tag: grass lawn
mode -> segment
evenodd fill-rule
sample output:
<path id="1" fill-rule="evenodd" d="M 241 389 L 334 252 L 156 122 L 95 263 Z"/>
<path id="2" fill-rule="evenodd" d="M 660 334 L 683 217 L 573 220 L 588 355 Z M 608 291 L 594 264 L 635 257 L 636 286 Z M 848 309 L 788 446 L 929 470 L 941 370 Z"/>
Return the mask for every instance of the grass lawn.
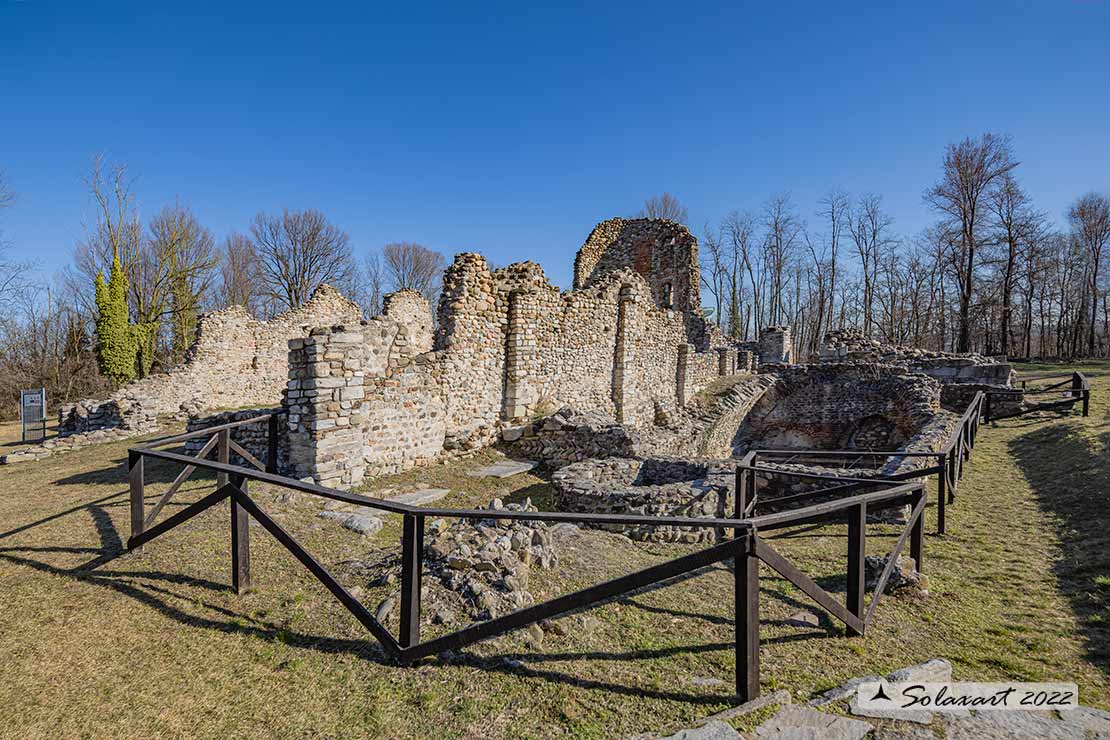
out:
<path id="1" fill-rule="evenodd" d="M 733 671 L 732 575 L 721 567 L 563 619 L 566 635 L 548 634 L 541 648 L 530 650 L 516 634 L 472 647 L 447 663 L 432 659 L 410 669 L 391 665 L 350 614 L 261 528 L 252 528 L 253 591 L 240 597 L 231 590 L 227 507 L 220 505 L 151 543 L 142 556 L 119 555 L 128 529 L 125 440 L 0 469 L 0 703 L 0 737 L 289 737 L 602 737 L 673 729 L 729 706 Z M 933 657 L 949 658 L 959 679 L 1071 680 L 1079 684 L 1082 703 L 1110 708 L 1110 364 L 1084 367 L 1094 382 L 1090 417 L 1048 415 L 1007 420 L 983 428 L 943 537 L 937 537 L 931 508 L 925 552 L 931 595 L 885 597 L 865 638 L 850 638 L 825 615 L 819 628 L 796 628 L 783 623 L 793 611 L 818 608 L 765 567 L 761 584 L 763 690 L 786 688 L 801 700 L 855 675 L 884 672 Z M 256 500 L 349 585 L 361 585 L 371 610 L 390 591 L 346 576 L 342 562 L 381 556 L 399 549 L 399 518 L 373 537 L 361 537 L 316 517 L 319 507 L 306 501 L 281 502 L 274 491 L 252 487 Z M 690 548 L 631 542 L 616 535 L 587 531 L 563 543 L 557 570 L 534 572 L 529 588 L 542 599 L 678 555 Z M 547 504 L 547 483 L 529 474 L 505 480 L 470 478 L 464 471 L 492 457 L 487 453 L 466 462 L 432 466 L 372 482 L 369 492 L 431 486 L 453 489 L 444 505 L 482 504 L 495 497 Z M 771 543 L 830 590 L 843 592 L 844 526 L 774 533 Z M 174 477 L 173 467 L 147 464 L 151 503 Z M 197 477 L 167 509 L 168 513 L 212 490 L 212 479 Z M 894 542 L 895 530 L 869 525 L 868 553 L 881 554 Z"/>

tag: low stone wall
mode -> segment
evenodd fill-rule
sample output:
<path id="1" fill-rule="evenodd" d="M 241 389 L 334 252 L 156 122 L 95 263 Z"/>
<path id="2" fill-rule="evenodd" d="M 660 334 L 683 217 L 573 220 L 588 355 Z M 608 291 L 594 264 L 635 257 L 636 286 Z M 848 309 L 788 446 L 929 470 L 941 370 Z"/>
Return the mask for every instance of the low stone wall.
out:
<path id="1" fill-rule="evenodd" d="M 1021 410 L 1024 404 L 1024 390 L 1005 385 L 981 383 L 959 383 L 942 386 L 941 402 L 944 408 L 962 414 L 973 400 L 977 392 L 982 391 L 989 394 L 990 411 L 994 415 L 1014 413 Z"/>
<path id="2" fill-rule="evenodd" d="M 104 401 L 84 400 L 58 406 L 59 436 L 64 437 L 91 432 L 97 430 L 118 429 L 135 433 L 153 430 L 157 425 L 157 415 L 145 405 L 146 401 L 143 396 L 135 393 L 130 389 L 124 388 L 115 397 Z"/>
<path id="3" fill-rule="evenodd" d="M 546 468 L 557 469 L 571 463 L 593 458 L 614 457 L 641 458 L 675 456 L 698 458 L 726 458 L 732 454 L 732 440 L 743 419 L 760 397 L 775 382 L 772 375 L 741 376 L 706 408 L 659 408 L 654 425 L 634 426 L 620 424 L 611 417 L 599 412 L 585 412 L 569 407 L 526 425 L 504 429 L 503 436 L 514 455 L 538 461 Z"/>
<path id="4" fill-rule="evenodd" d="M 860 331 L 851 328 L 828 332 L 819 351 L 819 361 L 824 363 L 869 362 L 903 366 L 912 371 L 928 375 L 943 383 L 975 383 L 1010 386 L 1017 375 L 1005 358 L 992 358 L 974 353 L 954 353 L 925 350 L 897 345 L 889 345 L 867 337 Z"/>
<path id="5" fill-rule="evenodd" d="M 766 369 L 776 377 L 774 385 L 764 393 L 744 420 L 733 442 L 733 448 L 739 451 L 757 447 L 832 449 L 897 449 L 921 431 L 940 412 L 940 385 L 930 377 L 909 372 L 902 367 L 862 363 L 834 365 L 773 366 Z"/>
<path id="6" fill-rule="evenodd" d="M 269 463 L 269 424 L 267 419 L 257 423 L 247 424 L 233 428 L 230 437 L 264 465 Z M 191 416 L 186 423 L 186 432 L 192 432 L 256 417 L 276 409 L 259 408 L 221 412 L 204 416 Z M 289 439 L 287 422 L 284 417 L 280 417 L 277 425 L 278 441 L 277 472 L 284 475 L 289 472 L 288 458 L 289 452 Z M 192 456 L 197 455 L 210 438 L 206 436 L 186 439 L 185 454 Z M 253 467 L 253 465 L 232 451 L 229 457 L 230 464 Z M 216 452 L 211 452 L 208 459 L 214 460 Z"/>
<path id="7" fill-rule="evenodd" d="M 589 513 L 615 513 L 653 516 L 713 517 L 732 511 L 735 461 L 691 461 L 674 458 L 660 458 L 641 460 L 617 458 L 581 461 L 567 466 L 552 475 L 556 510 Z M 671 526 L 617 525 L 597 525 L 603 529 L 618 532 L 636 540 L 692 543 L 714 540 L 715 529 Z"/>

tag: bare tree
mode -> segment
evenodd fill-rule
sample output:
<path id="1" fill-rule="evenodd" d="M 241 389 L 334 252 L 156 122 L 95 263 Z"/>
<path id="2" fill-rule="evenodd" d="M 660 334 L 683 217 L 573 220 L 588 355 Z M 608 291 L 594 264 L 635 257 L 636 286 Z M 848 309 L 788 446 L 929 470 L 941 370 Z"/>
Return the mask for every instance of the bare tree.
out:
<path id="1" fill-rule="evenodd" d="M 261 313 L 260 298 L 261 291 L 260 266 L 253 242 L 246 235 L 233 231 L 225 240 L 219 256 L 219 283 L 217 303 L 221 307 L 240 305 L 256 316 Z"/>
<path id="2" fill-rule="evenodd" d="M 1090 301 L 1090 320 L 1088 328 L 1088 353 L 1094 356 L 1096 344 L 1096 324 L 1099 301 L 1099 275 L 1103 251 L 1110 243 L 1110 198 L 1101 194 L 1089 193 L 1079 198 L 1069 209 L 1068 216 L 1075 240 L 1085 253 L 1087 260 L 1087 279 L 1088 297 Z"/>
<path id="3" fill-rule="evenodd" d="M 975 270 L 981 230 L 985 214 L 982 201 L 992 187 L 1018 165 L 1011 157 L 1009 139 L 989 133 L 975 139 L 967 138 L 957 144 L 950 145 L 944 159 L 941 180 L 925 193 L 925 201 L 952 224 L 959 240 L 960 257 L 963 264 L 960 274 L 959 320 L 957 352 L 970 352 L 971 304 L 975 283 Z"/>
<path id="4" fill-rule="evenodd" d="M 1023 252 L 1031 247 L 1040 238 L 1045 216 L 1034 211 L 1028 197 L 1011 173 L 1006 173 L 990 193 L 990 203 L 996 234 L 995 243 L 1000 248 L 999 265 L 1001 306 L 999 331 L 1002 352 L 1009 355 L 1015 346 L 1013 327 L 1013 295 L 1016 288 Z"/>
<path id="5" fill-rule="evenodd" d="M 893 240 L 889 233 L 894 221 L 881 210 L 881 196 L 870 194 L 862 197 L 849 216 L 849 231 L 859 257 L 863 283 L 862 300 L 862 316 L 864 333 L 870 336 L 875 320 L 874 307 L 881 256 Z"/>
<path id="6" fill-rule="evenodd" d="M 16 298 L 26 286 L 26 276 L 32 266 L 29 262 L 7 259 L 5 255 L 9 245 L 4 241 L 2 231 L 0 231 L 0 309 L 6 309 Z M 0 212 L 14 204 L 15 196 L 8 183 L 4 173 L 0 170 Z"/>
<path id="7" fill-rule="evenodd" d="M 829 248 L 829 295 L 826 324 L 830 328 L 843 323 L 843 316 L 837 317 L 835 309 L 835 300 L 839 267 L 839 257 L 840 241 L 846 224 L 850 217 L 850 200 L 847 194 L 841 191 L 835 190 L 830 192 L 819 201 L 820 209 L 817 214 L 825 221 L 828 229 L 827 240 Z"/>
<path id="8" fill-rule="evenodd" d="M 688 219 L 687 209 L 680 203 L 676 197 L 665 191 L 661 195 L 649 197 L 645 202 L 638 215 L 642 218 L 653 218 L 666 219 L 680 223 L 686 223 Z"/>
<path id="9" fill-rule="evenodd" d="M 201 225 L 192 212 L 178 204 L 163 208 L 150 222 L 148 239 L 139 262 L 138 277 L 140 281 L 139 320 L 143 323 L 157 323 L 164 317 L 169 319 L 171 330 L 171 362 L 180 361 L 194 338 L 197 313 L 202 300 L 213 285 L 218 259 L 211 233 Z"/>
<path id="10" fill-rule="evenodd" d="M 363 307 L 365 312 L 371 316 L 380 314 L 383 308 L 383 301 L 386 290 L 386 278 L 380 254 L 371 250 L 365 257 L 364 270 L 366 279 L 363 299 L 364 303 Z"/>
<path id="11" fill-rule="evenodd" d="M 798 238 L 804 227 L 795 215 L 789 194 L 779 194 L 771 198 L 764 210 L 764 226 L 766 230 L 764 244 L 765 266 L 769 273 L 770 282 L 768 298 L 769 322 L 774 325 L 787 317 L 784 280 L 788 264 L 794 255 Z"/>
<path id="12" fill-rule="evenodd" d="M 740 308 L 745 303 L 744 296 L 745 270 L 750 275 L 754 275 L 752 264 L 753 243 L 755 239 L 755 220 L 750 214 L 733 211 L 726 217 L 722 229 L 729 239 L 727 254 L 729 265 L 727 281 L 730 313 L 728 332 L 734 339 L 741 339 L 747 336 L 748 321 L 753 309 L 758 315 L 760 292 L 760 286 L 752 282 L 752 305 Z"/>
<path id="13" fill-rule="evenodd" d="M 730 243 L 733 262 L 730 279 L 730 284 L 736 286 L 737 294 L 743 294 L 743 289 L 745 274 L 751 289 L 751 299 L 744 314 L 738 317 L 738 326 L 729 326 L 729 333 L 738 338 L 746 336 L 749 329 L 749 323 L 755 325 L 763 314 L 765 293 L 763 282 L 755 276 L 764 270 L 759 262 L 760 256 L 756 247 L 756 218 L 749 213 L 741 213 L 734 211 L 725 216 L 725 232 Z M 752 331 L 759 326 L 750 326 Z"/>
<path id="14" fill-rule="evenodd" d="M 95 221 L 84 225 L 85 238 L 76 245 L 75 261 L 79 270 L 86 277 L 86 283 L 78 293 L 87 312 L 91 313 L 93 281 L 98 273 L 108 274 L 113 258 L 118 258 L 131 285 L 133 312 L 135 308 L 133 297 L 138 284 L 135 275 L 143 242 L 142 225 L 137 209 L 132 180 L 124 164 L 110 164 L 103 155 L 95 155 L 92 161 L 91 173 L 84 182 L 93 200 L 95 208 Z"/>
<path id="15" fill-rule="evenodd" d="M 443 272 L 446 266 L 446 259 L 442 254 L 416 243 L 408 242 L 395 242 L 383 246 L 384 271 L 392 290 L 409 289 L 420 292 L 433 306 L 437 300 L 441 285 Z"/>
<path id="16" fill-rule="evenodd" d="M 330 283 L 342 286 L 353 281 L 357 273 L 349 245 L 349 235 L 327 220 L 320 211 L 311 209 L 303 211 L 284 210 L 280 216 L 263 213 L 257 215 L 251 227 L 251 233 L 259 261 L 261 278 L 265 293 L 283 307 L 294 308 L 302 306 L 322 283 Z"/>
<path id="17" fill-rule="evenodd" d="M 704 228 L 704 248 L 701 252 L 701 267 L 700 271 L 702 283 L 709 291 L 714 301 L 713 317 L 718 327 L 722 326 L 722 307 L 728 270 L 721 233 L 713 230 L 706 224 Z"/>

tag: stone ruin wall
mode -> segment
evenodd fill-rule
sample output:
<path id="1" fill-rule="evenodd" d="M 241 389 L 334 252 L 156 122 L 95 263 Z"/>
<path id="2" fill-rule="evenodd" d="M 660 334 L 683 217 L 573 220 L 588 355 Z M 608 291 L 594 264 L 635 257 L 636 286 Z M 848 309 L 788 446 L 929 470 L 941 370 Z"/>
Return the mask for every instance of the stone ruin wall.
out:
<path id="1" fill-rule="evenodd" d="M 333 287 L 323 284 L 303 306 L 264 321 L 254 318 L 240 305 L 202 315 L 198 320 L 195 340 L 181 365 L 123 386 L 109 398 L 101 401 L 87 400 L 59 407 L 59 433 L 65 435 L 117 427 L 139 431 L 152 427 L 158 415 L 179 413 L 185 408 L 192 411 L 260 405 L 276 405 L 280 400 L 288 375 L 288 340 L 306 335 L 312 327 L 359 320 L 360 306 L 344 297 Z"/>
<path id="2" fill-rule="evenodd" d="M 309 336 L 289 341 L 289 364 L 286 397 L 290 473 L 299 478 L 309 478 L 327 485 L 348 486 L 358 483 L 365 475 L 395 472 L 434 458 L 443 451 L 445 432 L 445 405 L 434 354 L 430 352 L 430 310 L 423 298 L 411 293 L 402 301 L 386 301 L 383 315 L 360 323 L 313 329 Z M 425 316 L 418 316 L 421 303 Z"/>
<path id="3" fill-rule="evenodd" d="M 581 290 L 614 272 L 630 270 L 646 279 L 653 302 L 658 306 L 682 312 L 701 313 L 699 265 L 696 240 L 684 225 L 665 219 L 629 219 L 615 218 L 600 223 L 593 230 L 575 257 L 573 289 Z"/>
<path id="4" fill-rule="evenodd" d="M 650 425 L 661 410 L 683 404 L 713 379 L 751 365 L 750 355 L 731 346 L 699 310 L 681 311 L 659 305 L 653 282 L 613 257 L 623 250 L 597 253 L 597 228 L 576 263 L 576 286 L 580 268 L 594 260 L 579 289 L 563 293 L 548 282 L 540 266 L 526 261 L 492 271 L 481 254 L 460 253 L 445 274 L 434 338 L 423 328 L 431 325 L 428 306 L 413 295 L 400 302 L 391 298 L 382 317 L 352 325 L 324 327 L 290 343 L 288 399 L 293 474 L 335 486 L 356 485 L 364 476 L 400 471 L 439 456 L 445 450 L 475 449 L 493 442 L 503 426 L 568 405 L 601 411 L 629 425 Z M 670 267 L 662 274 L 672 280 L 690 271 L 674 267 L 676 261 L 696 259 L 696 242 L 688 231 L 667 221 L 621 221 L 621 234 L 662 234 L 638 253 Z M 684 300 L 698 300 L 697 285 L 682 287 Z M 676 251 L 669 263 L 659 254 L 667 249 Z"/>

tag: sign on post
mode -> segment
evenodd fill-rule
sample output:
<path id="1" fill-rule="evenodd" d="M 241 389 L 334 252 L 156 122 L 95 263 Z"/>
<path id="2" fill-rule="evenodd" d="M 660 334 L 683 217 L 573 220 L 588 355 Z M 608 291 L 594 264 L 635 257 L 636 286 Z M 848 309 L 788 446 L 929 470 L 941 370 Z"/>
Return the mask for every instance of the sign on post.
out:
<path id="1" fill-rule="evenodd" d="M 37 433 L 36 439 L 46 439 L 46 409 L 45 388 L 21 391 L 21 406 L 22 442 L 28 441 L 28 432 Z"/>

